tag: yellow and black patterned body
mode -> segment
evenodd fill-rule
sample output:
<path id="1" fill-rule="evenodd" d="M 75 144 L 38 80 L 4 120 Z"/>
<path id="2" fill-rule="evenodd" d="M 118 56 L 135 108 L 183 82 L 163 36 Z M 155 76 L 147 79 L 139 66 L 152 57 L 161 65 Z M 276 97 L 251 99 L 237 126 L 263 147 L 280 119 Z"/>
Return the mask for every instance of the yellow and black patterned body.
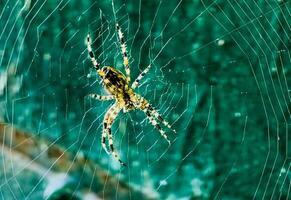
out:
<path id="1" fill-rule="evenodd" d="M 126 44 L 123 35 L 120 28 L 118 24 L 116 24 L 117 34 L 120 42 L 122 57 L 123 55 L 123 63 L 125 70 L 125 75 L 120 71 L 112 67 L 108 66 L 101 67 L 100 63 L 98 63 L 96 59 L 92 50 L 91 43 L 90 34 L 87 35 L 87 48 L 89 56 L 94 67 L 100 77 L 101 77 L 103 86 L 111 94 L 109 95 L 90 94 L 90 97 L 94 99 L 104 101 L 111 100 L 115 100 L 115 103 L 111 105 L 111 106 L 104 116 L 103 125 L 103 129 L 101 138 L 101 142 L 102 146 L 107 153 L 111 153 L 115 159 L 125 166 L 126 164 L 121 161 L 119 154 L 115 151 L 113 143 L 113 136 L 111 130 L 114 121 L 118 115 L 118 113 L 122 110 L 125 112 L 136 109 L 141 110 L 145 113 L 150 122 L 160 133 L 170 145 L 170 140 L 168 139 L 166 134 L 164 130 L 162 129 L 161 124 L 170 129 L 172 129 L 171 125 L 165 120 L 162 117 L 156 109 L 144 98 L 138 94 L 134 93 L 134 89 L 138 87 L 141 80 L 144 76 L 150 69 L 151 65 L 144 69 L 135 80 L 131 84 L 130 75 L 130 70 L 128 57 L 126 49 Z M 109 152 L 106 146 L 106 137 L 108 141 Z M 173 130 L 175 133 L 177 131 Z"/>
<path id="2" fill-rule="evenodd" d="M 130 87 L 125 75 L 121 72 L 118 70 L 114 68 L 109 66 L 106 66 L 97 71 L 99 72 L 98 73 L 102 79 L 104 85 L 107 91 L 114 96 L 119 106 L 125 108 L 125 111 L 128 111 L 134 109 L 134 102 L 136 102 L 136 98 L 137 98 L 132 88 Z"/>

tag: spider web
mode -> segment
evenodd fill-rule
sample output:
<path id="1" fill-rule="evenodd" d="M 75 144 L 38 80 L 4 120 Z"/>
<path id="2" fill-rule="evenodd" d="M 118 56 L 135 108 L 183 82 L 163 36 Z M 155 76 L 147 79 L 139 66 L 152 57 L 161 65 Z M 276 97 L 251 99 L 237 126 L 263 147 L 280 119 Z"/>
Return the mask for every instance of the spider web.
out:
<path id="1" fill-rule="evenodd" d="M 290 0 L 242 1 L 195 1 L 180 0 L 174 1 L 110 1 L 46 0 L 42 1 L 0 0 L 0 36 L 0 76 L 1 158 L 0 199 L 90 199 L 281 199 L 290 199 L 291 186 L 290 161 L 290 78 Z M 103 89 L 88 57 L 85 40 L 87 33 L 91 34 L 94 53 L 102 65 L 112 66 L 124 72 L 120 48 L 115 30 L 116 21 L 120 24 L 126 38 L 132 81 L 151 63 L 152 67 L 136 92 L 146 98 L 176 130 L 177 134 L 164 128 L 171 141 L 170 146 L 150 124 L 142 111 L 120 113 L 112 128 L 115 147 L 128 167 L 123 167 L 103 151 L 100 139 L 104 115 L 112 103 L 96 101 L 86 97 L 88 93 L 107 94 Z"/>

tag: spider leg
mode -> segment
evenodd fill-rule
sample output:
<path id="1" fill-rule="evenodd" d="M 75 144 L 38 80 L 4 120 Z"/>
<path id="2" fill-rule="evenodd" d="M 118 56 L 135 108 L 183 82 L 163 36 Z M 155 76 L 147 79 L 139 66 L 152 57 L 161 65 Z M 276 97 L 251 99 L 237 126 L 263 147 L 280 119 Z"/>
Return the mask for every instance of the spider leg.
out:
<path id="1" fill-rule="evenodd" d="M 176 133 L 176 130 L 172 128 L 172 127 L 169 123 L 169 122 L 164 119 L 158 112 L 158 111 L 154 109 L 150 104 L 148 108 L 148 109 L 151 114 L 152 115 L 157 119 L 163 124 L 170 129 L 175 133 Z"/>
<path id="2" fill-rule="evenodd" d="M 104 96 L 96 94 L 88 94 L 90 95 L 86 95 L 90 97 L 90 98 L 94 98 L 92 99 L 103 101 L 115 99 L 114 98 L 112 95 Z M 105 153 L 109 154 L 109 152 L 106 147 L 106 139 L 107 135 L 106 131 L 103 130 L 101 138 L 101 142 L 103 149 L 107 152 Z"/>
<path id="3" fill-rule="evenodd" d="M 113 104 L 110 108 L 105 115 L 104 120 L 102 136 L 102 145 L 104 148 L 105 144 L 105 138 L 107 135 L 109 144 L 110 151 L 114 158 L 114 159 L 118 161 L 121 165 L 126 166 L 126 164 L 122 161 L 121 160 L 119 154 L 115 151 L 113 143 L 113 137 L 111 132 L 111 128 L 113 123 L 121 109 L 119 108 L 117 104 Z"/>
<path id="4" fill-rule="evenodd" d="M 118 37 L 120 42 L 121 48 L 123 58 L 123 62 L 125 69 L 126 73 L 126 77 L 128 84 L 130 81 L 130 70 L 128 58 L 126 47 L 126 43 L 122 32 L 121 29 L 118 24 L 116 24 L 117 34 L 118 32 Z"/>
<path id="5" fill-rule="evenodd" d="M 88 94 L 89 97 L 93 99 L 102 101 L 113 100 L 114 98 L 114 96 L 112 95 L 103 96 L 103 95 L 94 94 L 92 93 L 93 94 Z"/>
<path id="6" fill-rule="evenodd" d="M 151 106 L 147 100 L 141 97 L 139 101 L 139 109 L 141 109 L 147 116 L 152 125 L 160 132 L 161 136 L 165 138 L 168 143 L 170 144 L 170 142 L 165 132 L 158 123 L 157 119 L 166 126 L 170 129 L 174 131 L 175 132 L 167 121 L 163 119 L 159 113 Z"/>
<path id="7" fill-rule="evenodd" d="M 98 70 L 99 70 L 100 66 L 100 65 L 97 61 L 92 50 L 91 44 L 91 40 L 90 35 L 88 32 L 87 39 L 87 47 L 88 53 L 93 64 L 95 69 Z"/>
<path id="8" fill-rule="evenodd" d="M 147 111 L 145 112 L 148 118 L 151 123 L 160 133 L 163 138 L 164 136 L 164 138 L 170 145 L 170 140 L 168 139 L 166 134 L 165 133 L 165 132 L 158 123 L 152 116 L 150 113 L 150 112 Z"/>
<path id="9" fill-rule="evenodd" d="M 143 72 L 139 74 L 139 75 L 133 83 L 131 87 L 133 88 L 131 89 L 135 89 L 138 85 L 141 79 L 147 74 L 150 69 L 151 65 L 148 65 L 144 70 Z"/>

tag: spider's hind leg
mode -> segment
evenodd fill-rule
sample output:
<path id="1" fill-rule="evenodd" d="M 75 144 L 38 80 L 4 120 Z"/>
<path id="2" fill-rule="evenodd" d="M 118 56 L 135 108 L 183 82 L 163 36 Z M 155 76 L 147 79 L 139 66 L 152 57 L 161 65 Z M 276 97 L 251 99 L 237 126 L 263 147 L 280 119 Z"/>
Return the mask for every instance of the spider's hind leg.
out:
<path id="1" fill-rule="evenodd" d="M 128 58 L 126 47 L 126 43 L 122 32 L 120 27 L 117 23 L 116 26 L 116 27 L 119 40 L 121 48 L 123 58 L 123 62 L 125 69 L 126 73 L 126 77 L 128 84 L 130 81 L 130 70 Z"/>
<path id="2" fill-rule="evenodd" d="M 151 67 L 151 65 L 149 65 L 143 70 L 144 71 L 139 74 L 139 75 L 132 84 L 132 89 L 135 89 L 139 84 L 139 83 L 146 74 L 147 74 Z"/>
<path id="3" fill-rule="evenodd" d="M 90 57 L 91 61 L 94 66 L 94 67 L 97 71 L 98 69 L 99 71 L 100 65 L 97 61 L 94 55 L 91 45 L 91 40 L 90 35 L 88 32 L 86 43 L 87 41 L 87 50 Z"/>

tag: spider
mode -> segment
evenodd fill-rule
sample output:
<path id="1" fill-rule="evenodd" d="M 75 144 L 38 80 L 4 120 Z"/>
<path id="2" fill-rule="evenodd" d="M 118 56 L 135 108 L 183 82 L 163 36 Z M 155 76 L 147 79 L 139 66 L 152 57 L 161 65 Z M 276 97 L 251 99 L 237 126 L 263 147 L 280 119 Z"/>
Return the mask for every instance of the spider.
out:
<path id="1" fill-rule="evenodd" d="M 122 32 L 118 24 L 116 24 L 116 29 L 121 48 L 121 52 L 123 57 L 123 64 L 125 69 L 126 75 L 125 75 L 120 71 L 110 66 L 105 66 L 101 67 L 97 61 L 92 50 L 90 34 L 88 32 L 87 39 L 87 47 L 88 53 L 94 67 L 101 79 L 101 83 L 105 88 L 108 91 L 109 95 L 89 94 L 90 97 L 94 99 L 104 101 L 111 100 L 115 100 L 115 102 L 109 109 L 106 113 L 104 117 L 103 123 L 103 127 L 101 139 L 101 143 L 103 148 L 107 154 L 111 154 L 115 160 L 117 160 L 121 165 L 126 166 L 126 165 L 120 158 L 119 154 L 115 150 L 113 143 L 113 137 L 111 132 L 111 128 L 116 118 L 120 111 L 126 112 L 138 109 L 143 111 L 150 122 L 160 133 L 163 138 L 170 144 L 170 142 L 165 132 L 160 125 L 159 122 L 171 130 L 176 133 L 176 132 L 166 120 L 165 121 L 156 109 L 144 98 L 138 94 L 134 91 L 139 85 L 139 83 L 149 70 L 152 65 L 148 65 L 144 70 L 135 80 L 130 86 L 130 70 L 125 40 Z M 107 149 L 106 144 L 106 137 L 109 143 L 110 153 Z"/>

